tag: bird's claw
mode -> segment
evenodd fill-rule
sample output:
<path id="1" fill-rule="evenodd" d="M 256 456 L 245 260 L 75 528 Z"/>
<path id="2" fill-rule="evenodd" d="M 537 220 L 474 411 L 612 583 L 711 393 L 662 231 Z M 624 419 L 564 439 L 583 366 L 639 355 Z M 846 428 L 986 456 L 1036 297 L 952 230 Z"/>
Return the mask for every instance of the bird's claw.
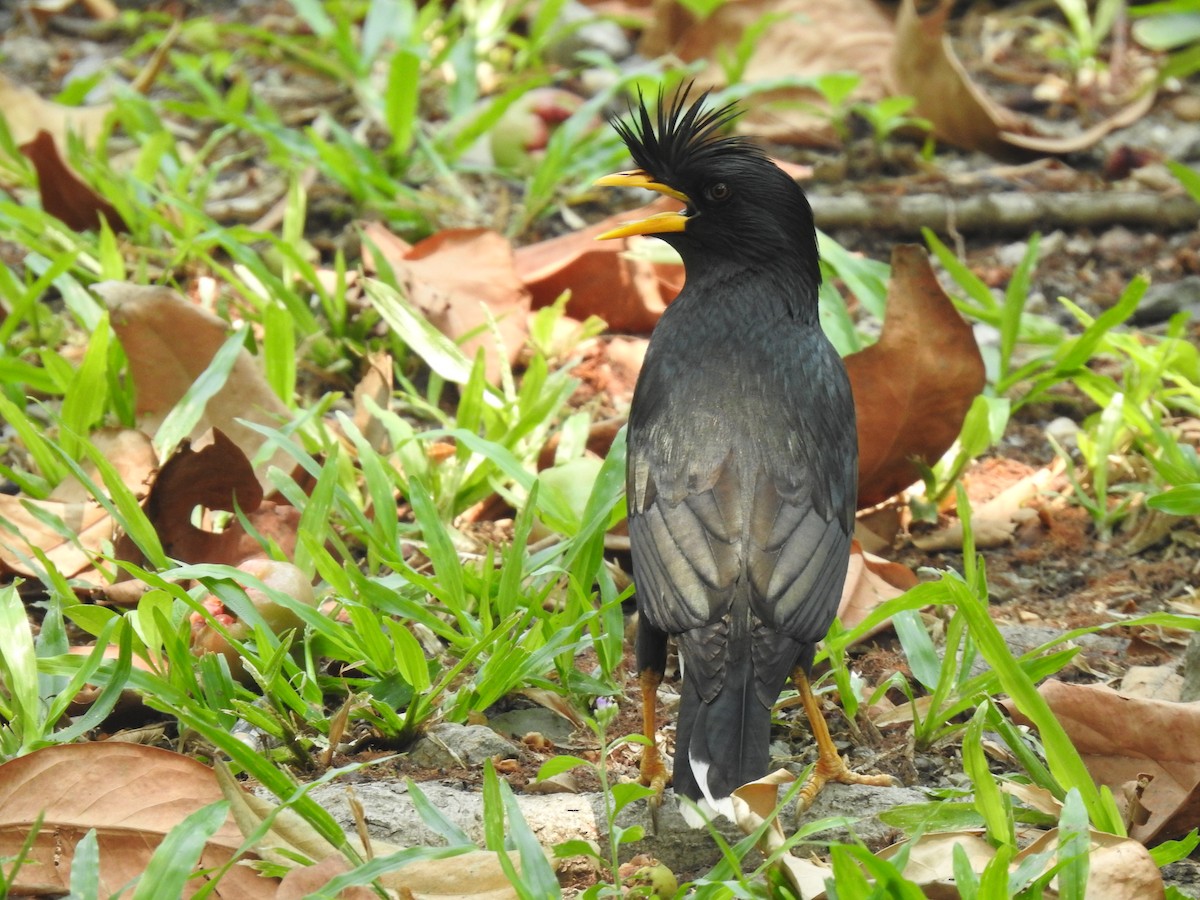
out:
<path id="1" fill-rule="evenodd" d="M 658 828 L 658 815 L 666 786 L 670 780 L 670 776 L 664 764 L 660 753 L 657 747 L 653 745 L 644 747 L 641 759 L 639 783 L 650 788 L 653 792 L 647 799 L 652 831 L 656 833 Z"/>
<path id="2" fill-rule="evenodd" d="M 846 784 L 857 784 L 871 786 L 898 786 L 898 780 L 887 774 L 872 775 L 860 774 L 851 770 L 842 756 L 836 755 L 831 758 L 821 756 L 808 779 L 799 792 L 797 803 L 797 808 L 800 813 L 807 811 L 823 787 L 830 782 Z"/>

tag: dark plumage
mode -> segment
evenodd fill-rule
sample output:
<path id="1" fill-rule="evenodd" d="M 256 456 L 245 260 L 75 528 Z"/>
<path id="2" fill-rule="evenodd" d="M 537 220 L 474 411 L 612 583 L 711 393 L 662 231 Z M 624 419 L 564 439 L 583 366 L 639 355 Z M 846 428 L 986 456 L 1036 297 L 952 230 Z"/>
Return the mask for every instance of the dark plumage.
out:
<path id="1" fill-rule="evenodd" d="M 799 186 L 748 140 L 719 134 L 738 112 L 731 106 L 705 112 L 703 98 L 660 105 L 655 119 L 641 103 L 631 124 L 615 123 L 640 169 L 603 178 L 598 184 L 642 186 L 682 200 L 687 207 L 614 229 L 603 237 L 651 233 L 679 250 L 687 282 L 653 332 L 633 400 L 629 421 L 627 483 L 630 539 L 640 619 L 636 650 L 649 736 L 653 737 L 653 698 L 665 666 L 667 634 L 677 638 L 683 669 L 674 772 L 676 792 L 720 809 L 732 790 L 767 773 L 771 708 L 793 672 L 808 674 L 816 645 L 833 621 L 845 577 L 855 512 L 857 451 L 853 398 L 842 361 L 819 327 L 817 294 L 820 276 L 812 212 Z M 661 789 L 666 777 L 655 750 L 643 757 L 643 779 Z"/>

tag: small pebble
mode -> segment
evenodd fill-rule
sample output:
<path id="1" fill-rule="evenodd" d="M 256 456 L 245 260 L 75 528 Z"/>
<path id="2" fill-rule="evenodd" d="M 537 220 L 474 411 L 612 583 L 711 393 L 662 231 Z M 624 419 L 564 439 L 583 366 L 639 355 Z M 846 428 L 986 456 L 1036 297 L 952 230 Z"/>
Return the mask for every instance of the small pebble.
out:
<path id="1" fill-rule="evenodd" d="M 1048 438 L 1052 437 L 1066 449 L 1074 448 L 1077 444 L 1076 437 L 1080 429 L 1078 423 L 1068 417 L 1058 417 L 1046 425 L 1045 432 Z"/>

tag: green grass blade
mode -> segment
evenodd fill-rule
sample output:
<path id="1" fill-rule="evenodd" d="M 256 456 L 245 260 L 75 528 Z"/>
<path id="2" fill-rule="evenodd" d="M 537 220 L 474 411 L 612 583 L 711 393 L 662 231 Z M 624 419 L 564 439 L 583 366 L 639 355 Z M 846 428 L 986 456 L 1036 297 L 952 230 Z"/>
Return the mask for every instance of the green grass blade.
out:
<path id="1" fill-rule="evenodd" d="M 15 740 L 11 744 L 0 735 L 0 750 L 11 755 L 18 755 L 31 749 L 45 736 L 47 725 L 39 709 L 38 686 L 38 667 L 33 636 L 24 604 L 17 590 L 17 582 L 0 587 L 0 673 L 3 677 L 0 686 L 0 703 L 12 704 L 7 716 L 10 720 L 3 730 L 10 731 Z"/>
<path id="2" fill-rule="evenodd" d="M 942 582 L 950 591 L 956 606 L 966 617 L 973 637 L 982 655 L 999 678 L 1001 685 L 1022 713 L 1031 720 L 1041 735 L 1051 773 L 1065 788 L 1078 787 L 1094 827 L 1124 837 L 1125 829 L 1120 815 L 1110 797 L 1103 798 L 1081 758 L 1055 715 L 1026 674 L 1015 662 L 999 630 L 988 614 L 986 595 L 977 597 L 965 582 L 946 575 Z M 970 529 L 970 509 L 965 490 L 958 486 L 958 509 L 964 525 L 964 559 L 972 560 L 968 577 L 974 574 L 974 544 Z"/>
<path id="3" fill-rule="evenodd" d="M 221 828 L 229 812 L 229 802 L 221 800 L 204 807 L 189 815 L 169 832 L 152 856 L 132 895 L 132 900 L 155 900 L 159 898 L 183 896 L 186 883 L 190 880 L 209 839 Z"/>
<path id="4" fill-rule="evenodd" d="M 154 445 L 160 459 L 166 459 L 182 440 L 190 434 L 203 417 L 208 401 L 217 394 L 226 383 L 239 356 L 244 350 L 247 327 L 242 327 L 225 340 L 206 368 L 187 390 L 184 395 L 165 418 L 155 435 Z"/>

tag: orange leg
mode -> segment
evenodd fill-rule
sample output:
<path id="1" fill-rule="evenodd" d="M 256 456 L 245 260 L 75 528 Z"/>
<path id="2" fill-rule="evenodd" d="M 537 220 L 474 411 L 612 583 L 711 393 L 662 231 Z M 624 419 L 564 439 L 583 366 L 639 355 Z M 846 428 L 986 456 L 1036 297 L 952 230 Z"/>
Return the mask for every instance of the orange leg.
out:
<path id="1" fill-rule="evenodd" d="M 662 673 L 647 667 L 638 675 L 642 696 L 643 732 L 649 743 L 643 747 L 640 766 L 640 783 L 655 790 L 655 796 L 649 798 L 652 814 L 656 812 L 666 786 L 670 779 L 656 743 L 656 712 L 657 690 L 662 680 Z"/>
<path id="2" fill-rule="evenodd" d="M 821 709 L 812 691 L 808 678 L 802 670 L 797 669 L 793 674 L 818 750 L 818 760 L 811 775 L 799 793 L 798 810 L 806 810 L 826 783 L 833 781 L 845 784 L 859 784 L 875 786 L 891 786 L 897 783 L 890 775 L 864 775 L 853 772 L 838 752 L 833 742 Z"/>

